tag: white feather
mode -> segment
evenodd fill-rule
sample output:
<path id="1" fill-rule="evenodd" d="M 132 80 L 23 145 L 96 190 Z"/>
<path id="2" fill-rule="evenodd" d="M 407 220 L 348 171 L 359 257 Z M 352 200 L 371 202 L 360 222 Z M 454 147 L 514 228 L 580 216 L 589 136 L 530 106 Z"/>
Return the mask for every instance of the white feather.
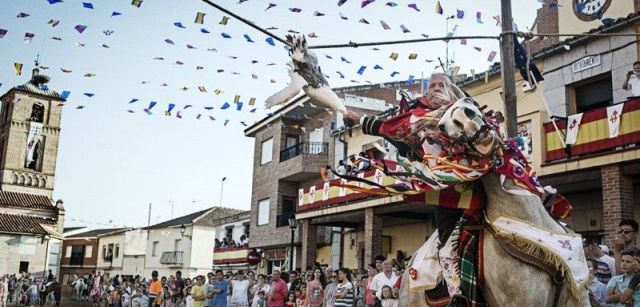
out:
<path id="1" fill-rule="evenodd" d="M 310 86 L 305 86 L 304 89 L 305 93 L 313 100 L 331 109 L 341 113 L 346 113 L 346 109 L 340 98 L 336 95 L 334 91 L 330 88 L 326 86 L 322 86 L 318 88 L 314 88 Z"/>
<path id="2" fill-rule="evenodd" d="M 290 83 L 283 89 L 269 97 L 265 102 L 265 107 L 268 108 L 285 103 L 295 96 L 300 93 L 302 89 L 307 83 L 299 74 L 295 72 L 293 68 L 289 68 Z"/>

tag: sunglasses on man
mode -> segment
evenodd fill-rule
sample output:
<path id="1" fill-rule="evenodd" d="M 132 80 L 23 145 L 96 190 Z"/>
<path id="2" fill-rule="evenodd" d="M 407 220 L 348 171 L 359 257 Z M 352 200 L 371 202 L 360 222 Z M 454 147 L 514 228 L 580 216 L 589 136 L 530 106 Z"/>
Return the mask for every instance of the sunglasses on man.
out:
<path id="1" fill-rule="evenodd" d="M 620 234 L 628 234 L 634 232 L 633 230 L 625 230 L 621 229 L 617 231 L 619 235 Z"/>

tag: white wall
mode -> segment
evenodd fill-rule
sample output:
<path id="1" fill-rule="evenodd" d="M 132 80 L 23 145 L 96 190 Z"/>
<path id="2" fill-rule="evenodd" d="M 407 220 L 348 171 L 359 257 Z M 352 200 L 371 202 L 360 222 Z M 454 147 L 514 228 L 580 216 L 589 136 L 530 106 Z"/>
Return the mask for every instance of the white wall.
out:
<path id="1" fill-rule="evenodd" d="M 145 255 L 139 255 L 137 256 L 126 256 L 124 257 L 122 270 L 120 274 L 136 276 L 137 275 L 143 275 L 145 266 Z"/>
<path id="2" fill-rule="evenodd" d="M 213 252 L 215 244 L 215 228 L 212 226 L 199 226 L 197 225 L 193 227 L 193 240 L 192 249 L 189 257 L 191 258 L 190 265 L 191 272 L 194 273 L 194 270 L 197 270 L 197 274 L 205 274 L 213 269 Z"/>
<path id="3" fill-rule="evenodd" d="M 191 240 L 185 237 L 182 237 L 178 227 L 170 227 L 168 228 L 152 229 L 148 230 L 148 239 L 146 244 L 144 276 L 150 277 L 152 271 L 157 270 L 161 276 L 167 276 L 175 274 L 175 270 L 181 270 L 184 277 L 192 277 L 187 269 L 190 265 L 190 260 Z M 174 245 L 176 239 L 181 239 L 181 243 L 178 251 L 183 251 L 183 266 L 171 266 L 160 264 L 162 252 L 176 251 Z M 157 255 L 153 256 L 152 252 L 153 244 L 155 241 L 159 242 L 157 250 Z M 191 226 L 187 226 L 187 229 L 184 235 L 191 235 Z"/>
<path id="4" fill-rule="evenodd" d="M 124 255 L 128 256 L 133 255 L 144 255 L 146 250 L 147 236 L 147 231 L 143 229 L 133 229 L 125 233 Z"/>
<path id="5" fill-rule="evenodd" d="M 121 233 L 116 235 L 100 237 L 98 243 L 98 251 L 92 251 L 93 253 L 97 253 L 97 270 L 106 270 L 110 268 L 118 269 L 122 269 L 123 258 L 123 254 L 125 239 L 125 233 Z M 104 260 L 103 247 L 104 246 L 108 247 L 109 244 L 113 244 L 113 254 L 112 261 L 110 262 Z M 119 245 L 119 253 L 116 257 L 116 245 Z"/>
<path id="6" fill-rule="evenodd" d="M 0 234 L 0 274 L 11 274 L 18 273 L 20 262 L 23 261 L 29 262 L 29 268 L 28 266 L 29 272 L 41 274 L 45 268 L 45 258 L 49 256 L 46 254 L 47 242 L 42 243 L 41 237 L 31 236 L 12 235 L 6 234 Z M 21 237 L 29 238 L 28 242 L 32 242 L 35 244 L 21 244 Z"/>

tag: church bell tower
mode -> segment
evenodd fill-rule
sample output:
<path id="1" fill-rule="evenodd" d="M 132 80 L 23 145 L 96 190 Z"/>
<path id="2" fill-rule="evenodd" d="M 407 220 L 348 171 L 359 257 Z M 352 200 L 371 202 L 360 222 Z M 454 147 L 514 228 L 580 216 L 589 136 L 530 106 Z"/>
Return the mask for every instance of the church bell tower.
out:
<path id="1" fill-rule="evenodd" d="M 37 62 L 33 71 L 31 80 L 23 85 L 16 86 L 0 97 L 1 106 L 0 113 L 0 191 L 5 191 L 41 195 L 51 198 L 53 192 L 60 128 L 62 107 L 58 106 L 66 100 L 58 93 L 48 88 L 49 77 L 40 73 Z"/>

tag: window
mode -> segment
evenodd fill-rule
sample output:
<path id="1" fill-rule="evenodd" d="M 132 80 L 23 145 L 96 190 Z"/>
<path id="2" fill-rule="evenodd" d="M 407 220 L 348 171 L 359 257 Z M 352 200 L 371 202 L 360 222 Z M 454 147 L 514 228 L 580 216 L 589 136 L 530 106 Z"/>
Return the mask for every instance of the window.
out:
<path id="1" fill-rule="evenodd" d="M 107 249 L 106 250 L 106 245 L 103 245 L 102 251 L 102 255 L 103 259 L 106 259 Z"/>
<path id="2" fill-rule="evenodd" d="M 269 199 L 265 199 L 258 202 L 258 220 L 257 225 L 264 225 L 269 223 L 269 215 L 270 203 Z"/>
<path id="3" fill-rule="evenodd" d="M 293 147 L 299 144 L 299 137 L 295 135 L 286 135 L 285 145 L 285 149 Z"/>
<path id="4" fill-rule="evenodd" d="M 29 272 L 29 262 L 25 261 L 20 261 L 19 268 L 19 272 Z"/>
<path id="5" fill-rule="evenodd" d="M 230 226 L 225 227 L 225 232 L 226 232 L 225 236 L 230 242 L 233 238 L 233 230 L 234 226 L 232 225 Z"/>
<path id="6" fill-rule="evenodd" d="M 72 246 L 67 246 L 65 254 L 65 258 L 70 258 L 71 256 L 72 250 Z"/>
<path id="7" fill-rule="evenodd" d="M 115 244 L 115 256 L 116 258 L 119 257 L 119 244 Z"/>
<path id="8" fill-rule="evenodd" d="M 605 77 L 597 77 L 578 84 L 574 87 L 575 95 L 576 113 L 580 113 L 599 108 L 607 107 L 613 103 L 613 98 L 612 81 L 611 77 L 608 73 Z"/>
<path id="9" fill-rule="evenodd" d="M 176 239 L 174 242 L 174 251 L 178 251 L 182 250 L 180 249 L 181 241 L 183 240 L 179 239 Z"/>
<path id="10" fill-rule="evenodd" d="M 155 257 L 157 256 L 159 241 L 156 241 L 152 243 L 152 256 Z"/>
<path id="11" fill-rule="evenodd" d="M 72 248 L 70 260 L 70 265 L 83 265 L 84 251 L 84 245 L 73 245 Z"/>
<path id="12" fill-rule="evenodd" d="M 92 246 L 90 245 L 86 245 L 85 248 L 85 253 L 84 251 L 85 257 L 86 258 L 91 258 L 92 256 Z"/>
<path id="13" fill-rule="evenodd" d="M 31 111 L 30 121 L 32 122 L 43 123 L 44 111 L 44 107 L 43 103 L 39 102 L 35 102 L 32 107 L 32 113 Z"/>
<path id="14" fill-rule="evenodd" d="M 261 165 L 263 165 L 272 161 L 273 142 L 273 138 L 269 138 L 271 139 L 266 140 L 261 143 Z"/>

